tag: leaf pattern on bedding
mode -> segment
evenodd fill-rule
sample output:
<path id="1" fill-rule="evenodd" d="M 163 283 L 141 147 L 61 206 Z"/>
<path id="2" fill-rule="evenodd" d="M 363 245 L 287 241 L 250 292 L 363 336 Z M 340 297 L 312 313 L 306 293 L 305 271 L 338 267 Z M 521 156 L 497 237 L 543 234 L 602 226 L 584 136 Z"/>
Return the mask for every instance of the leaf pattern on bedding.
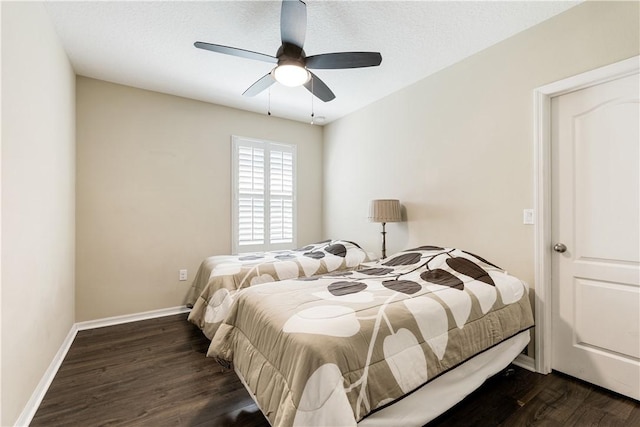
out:
<path id="1" fill-rule="evenodd" d="M 405 300 L 404 303 L 407 307 L 415 319 L 421 334 L 440 361 L 443 358 L 445 353 L 448 341 L 448 322 L 445 308 L 439 303 L 432 298 L 424 296 L 414 298 Z"/>
<path id="2" fill-rule="evenodd" d="M 323 305 L 302 310 L 293 315 L 284 325 L 282 330 L 287 333 L 301 333 L 323 335 L 338 337 L 350 337 L 356 334 L 360 329 L 360 324 L 353 309 L 340 305 Z"/>
<path id="3" fill-rule="evenodd" d="M 424 354 L 414 334 L 407 329 L 402 328 L 388 336 L 384 337 L 383 348 L 385 359 L 396 381 L 404 393 L 408 393 L 427 381 L 428 377 L 427 362 Z"/>
<path id="4" fill-rule="evenodd" d="M 414 281 L 408 280 L 387 280 L 382 282 L 383 286 L 394 291 L 403 293 L 409 295 L 413 294 L 421 290 L 422 286 Z"/>
<path id="5" fill-rule="evenodd" d="M 222 305 L 216 303 L 213 296 L 220 289 L 227 289 L 229 301 L 233 300 L 238 290 L 268 281 L 280 281 L 295 278 L 309 278 L 309 280 L 317 280 L 314 275 L 331 273 L 350 274 L 348 271 L 359 267 L 361 263 L 369 261 L 368 254 L 357 244 L 343 240 L 327 240 L 292 250 L 281 250 L 270 252 L 235 255 L 223 255 L 206 258 L 201 264 L 187 297 L 187 305 L 194 305 L 188 319 L 202 329 L 208 338 L 212 338 L 229 309 L 230 303 Z"/>
<path id="6" fill-rule="evenodd" d="M 250 261 L 263 259 L 265 257 L 262 255 L 245 255 L 247 256 L 242 256 L 238 258 L 241 261 Z"/>
<path id="7" fill-rule="evenodd" d="M 319 273 L 318 269 L 323 265 L 319 259 L 308 257 L 306 255 L 298 259 L 298 262 L 301 267 L 303 272 L 302 276 L 311 276 Z"/>
<path id="8" fill-rule="evenodd" d="M 447 271 L 437 268 L 439 269 L 429 270 L 421 273 L 420 277 L 424 280 L 428 282 L 460 290 L 464 290 L 464 284 L 462 280 L 458 277 L 452 274 Z"/>
<path id="9" fill-rule="evenodd" d="M 495 280 L 496 286 L 498 290 L 502 300 L 503 304 L 511 304 L 521 299 L 526 292 L 526 291 L 522 283 L 510 283 L 503 280 Z M 502 276 L 507 273 L 501 272 L 493 272 L 489 273 L 497 278 Z"/>
<path id="10" fill-rule="evenodd" d="M 323 258 L 323 261 L 327 271 L 334 271 L 340 268 L 344 263 L 344 258 L 341 257 L 336 255 L 337 256 L 328 256 Z"/>
<path id="11" fill-rule="evenodd" d="M 304 256 L 314 259 L 319 259 L 324 258 L 325 254 L 324 252 L 316 251 L 309 251 L 311 252 L 306 252 L 305 251 Z"/>
<path id="12" fill-rule="evenodd" d="M 263 388 L 254 395 L 274 426 L 309 425 L 354 425 L 371 411 L 408 393 L 471 356 L 532 325 L 533 318 L 525 286 L 522 282 L 476 257 L 456 249 L 422 246 L 426 249 L 398 253 L 387 260 L 368 264 L 364 270 L 335 273 L 268 284 L 244 290 L 237 298 L 226 321 L 213 339 L 208 355 L 233 362 L 253 390 Z M 260 323 L 250 320 L 259 313 Z M 274 376 L 265 374 L 275 369 L 279 373 Z M 242 332 L 238 330 L 237 324 L 244 324 Z M 266 345 L 254 347 L 254 342 Z"/>
<path id="13" fill-rule="evenodd" d="M 470 295 L 466 292 L 460 292 L 456 289 L 446 288 L 433 293 L 443 301 L 452 313 L 457 327 L 462 329 L 467 321 L 471 313 L 472 303 Z"/>
<path id="14" fill-rule="evenodd" d="M 421 258 L 421 253 L 417 252 L 409 253 L 404 253 L 400 255 L 392 257 L 386 262 L 382 263 L 382 265 L 389 266 L 411 265 L 419 262 Z"/>
<path id="15" fill-rule="evenodd" d="M 232 299 L 228 290 L 223 288 L 216 291 L 213 296 L 210 303 L 207 307 L 205 312 L 204 319 L 207 323 L 216 323 L 220 322 L 224 320 L 224 316 L 231 306 L 232 302 Z"/>
<path id="16" fill-rule="evenodd" d="M 344 245 L 340 244 L 333 244 L 326 247 L 325 250 L 327 252 L 342 258 L 346 257 L 347 251 L 346 247 Z"/>
<path id="17" fill-rule="evenodd" d="M 274 282 L 274 277 L 268 274 L 260 274 L 262 275 L 252 277 L 250 281 L 250 285 L 252 286 L 264 283 Z"/>
<path id="18" fill-rule="evenodd" d="M 326 276 L 335 277 L 340 277 L 349 276 L 353 274 L 353 271 L 336 271 L 326 274 Z"/>
<path id="19" fill-rule="evenodd" d="M 347 254 L 344 258 L 345 264 L 347 269 L 353 269 L 359 267 L 361 263 L 368 261 L 367 260 L 367 256 L 365 252 L 358 247 L 357 249 L 355 246 L 347 250 Z"/>
<path id="20" fill-rule="evenodd" d="M 366 284 L 359 282 L 355 282 L 341 281 L 332 283 L 327 287 L 328 291 L 335 296 L 341 296 L 361 292 L 367 288 Z"/>
<path id="21" fill-rule="evenodd" d="M 364 304 L 372 302 L 374 300 L 374 296 L 372 292 L 366 291 L 362 291 L 354 293 L 350 293 L 341 295 L 335 295 L 328 291 L 321 291 L 312 293 L 313 296 L 320 298 L 327 301 L 343 303 L 353 303 Z"/>
<path id="22" fill-rule="evenodd" d="M 296 262 L 292 261 L 283 261 L 272 264 L 279 280 L 283 280 L 297 278 L 299 275 L 299 266 Z"/>
<path id="23" fill-rule="evenodd" d="M 453 257 L 446 260 L 446 263 L 454 270 L 460 273 L 493 286 L 495 286 L 495 284 L 489 275 L 488 272 L 473 262 L 465 258 L 459 257 Z"/>
<path id="24" fill-rule="evenodd" d="M 358 273 L 363 274 L 374 276 L 380 276 L 387 275 L 395 270 L 388 268 L 365 268 L 367 269 L 358 270 Z"/>
<path id="25" fill-rule="evenodd" d="M 310 377 L 303 390 L 298 409 L 292 424 L 302 426 L 315 427 L 340 426 L 340 415 L 346 411 L 350 411 L 350 404 L 345 394 L 339 392 L 342 388 L 343 379 L 342 374 L 338 366 L 334 364 L 326 364 L 319 367 Z M 323 402 L 323 405 L 318 405 L 318 402 Z"/>
<path id="26" fill-rule="evenodd" d="M 444 248 L 436 246 L 432 246 L 426 245 L 424 246 L 422 246 L 415 248 L 407 250 L 408 251 L 444 251 Z"/>
<path id="27" fill-rule="evenodd" d="M 497 299 L 497 294 L 495 286 L 487 286 L 484 282 L 476 281 L 470 281 L 465 285 L 465 289 L 466 289 L 474 295 L 475 295 L 479 302 L 483 314 L 486 314 L 493 306 Z"/>

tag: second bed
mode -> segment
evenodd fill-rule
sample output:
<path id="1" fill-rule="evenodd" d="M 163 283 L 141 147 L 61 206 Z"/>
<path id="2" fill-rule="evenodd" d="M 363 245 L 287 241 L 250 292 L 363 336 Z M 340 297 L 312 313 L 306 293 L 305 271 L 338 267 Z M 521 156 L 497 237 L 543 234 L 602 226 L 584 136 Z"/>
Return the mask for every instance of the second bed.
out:
<path id="1" fill-rule="evenodd" d="M 344 240 L 328 240 L 308 245 L 298 249 L 233 255 L 221 255 L 209 257 L 203 260 L 199 268 L 187 298 L 187 305 L 193 307 L 188 319 L 202 330 L 210 340 L 220 324 L 225 318 L 238 290 L 268 282 L 274 282 L 289 279 L 324 274 L 336 271 L 348 271 L 359 267 L 362 263 L 371 259 L 372 255 L 368 254 L 355 243 Z"/>

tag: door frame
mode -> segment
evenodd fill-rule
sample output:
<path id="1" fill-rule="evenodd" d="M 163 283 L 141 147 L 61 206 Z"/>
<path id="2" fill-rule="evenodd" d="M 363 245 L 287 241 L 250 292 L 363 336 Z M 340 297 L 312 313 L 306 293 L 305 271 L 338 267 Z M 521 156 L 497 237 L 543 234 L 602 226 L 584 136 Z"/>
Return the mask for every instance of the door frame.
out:
<path id="1" fill-rule="evenodd" d="M 551 132 L 551 98 L 637 73 L 640 69 L 640 55 L 622 61 L 539 87 L 533 90 L 534 112 L 534 208 L 536 219 L 534 227 L 535 301 L 535 368 L 537 372 L 546 374 L 551 372 L 552 336 L 552 289 L 551 266 L 552 247 L 551 232 Z"/>

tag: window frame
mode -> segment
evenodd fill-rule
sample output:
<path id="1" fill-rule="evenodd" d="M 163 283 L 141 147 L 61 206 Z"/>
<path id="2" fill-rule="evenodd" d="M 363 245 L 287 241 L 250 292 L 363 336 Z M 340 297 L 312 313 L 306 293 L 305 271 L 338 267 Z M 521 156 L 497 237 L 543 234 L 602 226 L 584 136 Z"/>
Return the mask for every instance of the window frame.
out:
<path id="1" fill-rule="evenodd" d="M 297 244 L 297 146 L 293 144 L 232 135 L 231 142 L 232 153 L 231 158 L 232 188 L 231 201 L 232 254 L 291 249 L 295 248 Z M 239 180 L 239 153 L 240 147 L 260 148 L 264 150 L 264 188 L 263 192 L 264 202 L 264 232 L 262 244 L 239 245 L 239 201 L 240 197 Z M 271 151 L 290 152 L 292 156 L 292 237 L 291 242 L 281 243 L 271 243 L 271 211 L 270 207 L 271 193 L 270 183 L 271 179 L 270 166 Z"/>

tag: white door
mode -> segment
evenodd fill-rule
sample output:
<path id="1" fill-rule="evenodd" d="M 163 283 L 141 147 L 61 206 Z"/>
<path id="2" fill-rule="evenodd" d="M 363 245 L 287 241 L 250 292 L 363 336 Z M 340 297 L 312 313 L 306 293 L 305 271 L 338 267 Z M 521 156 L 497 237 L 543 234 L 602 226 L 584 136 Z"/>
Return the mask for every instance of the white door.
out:
<path id="1" fill-rule="evenodd" d="M 629 76 L 556 97 L 551 99 L 551 125 L 552 239 L 554 246 L 552 261 L 552 368 L 633 398 L 640 400 L 640 148 L 639 74 Z"/>

